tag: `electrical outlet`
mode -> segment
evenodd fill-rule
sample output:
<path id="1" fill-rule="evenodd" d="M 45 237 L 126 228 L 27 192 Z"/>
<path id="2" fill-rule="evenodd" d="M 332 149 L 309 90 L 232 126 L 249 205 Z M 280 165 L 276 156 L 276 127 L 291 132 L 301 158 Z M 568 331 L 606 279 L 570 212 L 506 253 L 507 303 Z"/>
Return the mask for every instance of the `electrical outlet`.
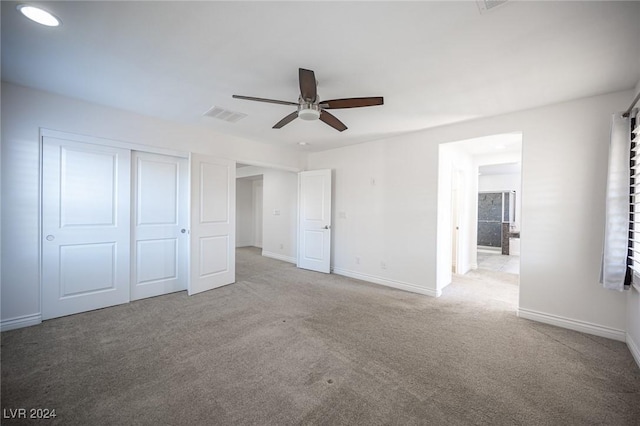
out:
<path id="1" fill-rule="evenodd" d="M 273 215 L 277 215 L 276 216 L 280 215 L 280 210 L 274 209 L 273 211 Z"/>
<path id="2" fill-rule="evenodd" d="M 284 245 L 282 244 L 280 244 L 280 249 L 283 249 L 284 247 Z"/>
<path id="3" fill-rule="evenodd" d="M 346 212 L 342 211 L 340 212 L 338 212 L 338 217 L 341 219 L 346 219 L 347 217 L 347 216 Z"/>
<path id="4" fill-rule="evenodd" d="M 380 264 L 381 269 L 387 269 L 387 266 L 385 262 L 383 261 L 381 261 Z"/>
<path id="5" fill-rule="evenodd" d="M 358 256 L 356 256 L 355 261 L 356 264 L 360 264 L 360 257 Z"/>

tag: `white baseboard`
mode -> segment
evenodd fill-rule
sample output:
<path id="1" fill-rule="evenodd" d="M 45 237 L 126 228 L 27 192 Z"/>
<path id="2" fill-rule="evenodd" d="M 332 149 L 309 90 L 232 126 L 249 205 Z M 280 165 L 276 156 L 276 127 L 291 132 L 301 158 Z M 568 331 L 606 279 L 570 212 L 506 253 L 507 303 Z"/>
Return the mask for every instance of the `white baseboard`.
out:
<path id="1" fill-rule="evenodd" d="M 275 253 L 263 250 L 262 252 L 262 256 L 271 258 L 291 263 L 296 264 L 296 258 Z"/>
<path id="2" fill-rule="evenodd" d="M 640 349 L 629 333 L 627 333 L 626 336 L 626 341 L 627 345 L 635 360 L 639 368 L 640 368 Z"/>
<path id="3" fill-rule="evenodd" d="M 36 314 L 28 315 L 7 319 L 0 321 L 0 331 L 4 332 L 5 331 L 21 328 L 40 324 L 42 322 L 42 318 L 40 313 Z"/>
<path id="4" fill-rule="evenodd" d="M 414 285 L 409 283 L 397 281 L 375 276 L 333 267 L 332 272 L 336 274 L 369 282 L 406 291 L 438 298 L 442 294 L 441 290 L 434 290 Z"/>
<path id="5" fill-rule="evenodd" d="M 568 329 L 607 338 L 619 341 L 626 342 L 626 335 L 625 331 L 587 322 L 564 317 L 537 311 L 523 308 L 519 308 L 518 313 L 519 317 Z"/>

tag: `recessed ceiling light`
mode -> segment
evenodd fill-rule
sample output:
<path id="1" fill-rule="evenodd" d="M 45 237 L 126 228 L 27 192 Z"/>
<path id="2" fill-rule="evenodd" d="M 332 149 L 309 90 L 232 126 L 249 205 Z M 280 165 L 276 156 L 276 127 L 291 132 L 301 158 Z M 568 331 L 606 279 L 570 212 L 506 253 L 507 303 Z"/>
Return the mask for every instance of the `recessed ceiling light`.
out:
<path id="1" fill-rule="evenodd" d="M 300 141 L 302 142 L 298 142 L 298 145 L 302 146 L 306 146 L 310 144 L 308 142 Z"/>
<path id="2" fill-rule="evenodd" d="M 45 26 L 54 27 L 61 25 L 61 21 L 51 13 L 47 11 L 37 7 L 24 4 L 21 4 L 16 7 L 24 16 L 33 21 Z"/>

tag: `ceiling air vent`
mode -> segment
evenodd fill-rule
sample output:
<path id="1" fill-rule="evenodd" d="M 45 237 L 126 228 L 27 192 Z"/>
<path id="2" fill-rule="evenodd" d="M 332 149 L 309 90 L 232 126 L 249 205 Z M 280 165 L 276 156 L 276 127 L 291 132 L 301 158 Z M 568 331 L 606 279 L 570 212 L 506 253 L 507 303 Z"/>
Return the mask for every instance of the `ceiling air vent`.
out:
<path id="1" fill-rule="evenodd" d="M 216 106 L 211 107 L 204 115 L 205 116 L 219 119 L 228 122 L 235 123 L 244 118 L 247 117 L 247 114 L 232 111 Z"/>
<path id="2" fill-rule="evenodd" d="M 508 0 L 476 0 L 480 13 L 485 13 L 493 9 L 506 3 L 507 3 Z"/>

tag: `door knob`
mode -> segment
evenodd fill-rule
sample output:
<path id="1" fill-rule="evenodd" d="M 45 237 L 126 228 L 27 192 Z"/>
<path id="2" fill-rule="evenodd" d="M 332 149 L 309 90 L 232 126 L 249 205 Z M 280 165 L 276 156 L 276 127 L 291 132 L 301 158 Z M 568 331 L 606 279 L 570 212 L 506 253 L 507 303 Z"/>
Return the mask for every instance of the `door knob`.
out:
<path id="1" fill-rule="evenodd" d="M 47 241 L 53 241 L 55 238 L 55 236 L 51 235 L 47 235 L 46 238 Z"/>
<path id="2" fill-rule="evenodd" d="M 184 234 L 185 232 L 186 234 L 186 229 L 183 228 L 183 230 L 182 228 L 180 232 Z"/>
<path id="3" fill-rule="evenodd" d="M 325 225 L 323 229 L 330 229 L 330 226 L 329 225 Z"/>

